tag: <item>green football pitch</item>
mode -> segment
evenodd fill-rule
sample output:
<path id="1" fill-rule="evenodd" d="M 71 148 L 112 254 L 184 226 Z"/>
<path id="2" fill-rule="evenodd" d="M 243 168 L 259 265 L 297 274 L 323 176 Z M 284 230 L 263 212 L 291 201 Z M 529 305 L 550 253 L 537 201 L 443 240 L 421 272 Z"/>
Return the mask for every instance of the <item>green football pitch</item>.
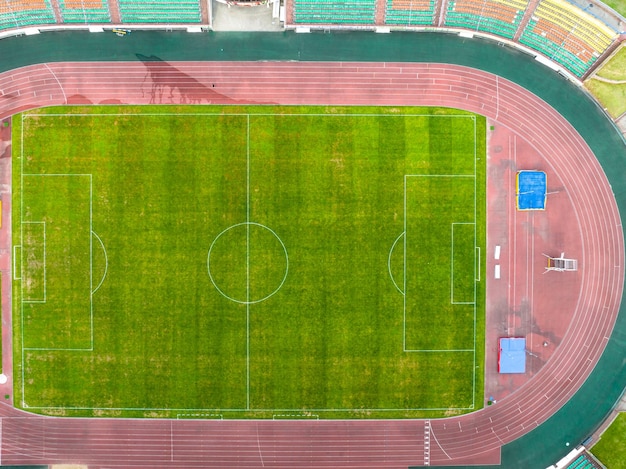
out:
<path id="1" fill-rule="evenodd" d="M 470 412 L 483 406 L 484 372 L 486 201 L 486 127 L 485 118 L 459 110 L 437 108 L 309 107 L 109 107 L 53 107 L 20 114 L 13 118 L 13 284 L 16 403 L 26 409 L 47 415 L 233 418 L 389 418 L 438 417 Z"/>

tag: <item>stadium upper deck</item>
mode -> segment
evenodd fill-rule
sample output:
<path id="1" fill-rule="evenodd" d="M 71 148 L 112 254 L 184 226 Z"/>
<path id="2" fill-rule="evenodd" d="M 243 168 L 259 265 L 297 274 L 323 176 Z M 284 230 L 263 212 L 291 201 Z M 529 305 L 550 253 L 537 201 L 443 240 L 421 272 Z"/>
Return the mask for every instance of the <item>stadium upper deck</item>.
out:
<path id="1" fill-rule="evenodd" d="M 626 20 L 603 4 L 597 3 L 598 8 L 581 7 L 567 0 L 285 0 L 285 27 L 336 28 L 364 28 L 465 30 L 494 36 L 528 48 L 548 59 L 577 77 L 584 77 L 598 61 L 609 54 L 619 42 L 621 26 Z M 185 25 L 209 28 L 211 24 L 211 7 L 205 0 L 6 0 L 0 3 L 0 33 L 14 34 L 39 28 L 57 28 L 86 26 L 129 25 L 136 27 L 181 26 Z M 256 5 L 273 0 L 218 0 L 227 3 L 247 3 Z M 597 16 L 592 15 L 592 11 L 603 12 Z"/>

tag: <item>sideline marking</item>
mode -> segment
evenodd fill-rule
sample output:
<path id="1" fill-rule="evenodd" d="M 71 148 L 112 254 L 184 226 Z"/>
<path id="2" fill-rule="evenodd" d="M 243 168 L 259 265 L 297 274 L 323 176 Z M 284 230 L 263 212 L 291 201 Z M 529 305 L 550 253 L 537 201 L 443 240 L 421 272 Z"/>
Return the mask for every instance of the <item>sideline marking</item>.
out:
<path id="1" fill-rule="evenodd" d="M 193 412 L 271 412 L 277 411 L 282 412 L 302 412 L 303 408 L 256 408 L 252 409 L 238 408 L 210 408 L 188 409 L 181 408 L 127 407 L 98 407 L 76 406 L 33 406 L 25 405 L 26 409 L 49 410 L 82 411 L 86 410 L 111 411 L 153 411 L 174 412 L 179 411 L 188 413 Z M 472 405 L 467 407 L 442 407 L 390 408 L 312 408 L 307 410 L 313 412 L 365 412 L 369 411 L 384 412 L 413 411 L 436 411 L 459 410 L 474 410 Z"/>
<path id="2" fill-rule="evenodd" d="M 250 258 L 249 254 L 250 248 L 250 117 L 248 114 L 246 117 L 246 409 L 250 409 Z"/>
<path id="3" fill-rule="evenodd" d="M 292 116 L 313 117 L 317 116 L 326 118 L 331 117 L 349 117 L 353 118 L 372 117 L 415 117 L 436 118 L 448 117 L 459 118 L 470 118 L 475 121 L 475 116 L 471 115 L 453 115 L 437 116 L 422 114 L 404 114 L 400 115 L 382 114 L 312 114 L 308 113 L 304 114 L 284 114 L 261 113 L 257 114 L 229 114 L 232 115 L 246 115 L 249 123 L 250 116 L 275 116 L 288 117 Z M 157 113 L 153 114 L 142 113 L 138 114 L 38 114 L 28 114 L 31 116 L 38 116 L 42 117 L 57 116 L 67 117 L 84 116 L 88 117 L 99 116 L 149 116 L 147 115 L 158 116 L 170 115 L 177 116 L 205 116 L 220 117 L 222 114 L 202 113 Z M 464 410 L 474 408 L 473 407 L 461 407 L 451 408 L 447 407 L 441 408 L 412 408 L 406 409 L 392 408 L 348 409 L 311 409 L 321 411 L 361 411 L 365 410 L 380 411 L 416 410 L 440 410 L 455 409 Z M 127 407 L 119 408 L 87 407 L 43 407 L 29 407 L 35 409 L 82 409 L 105 410 L 175 410 L 173 409 L 145 408 L 135 409 Z M 273 410 L 294 411 L 303 411 L 299 408 L 297 409 L 255 409 L 255 411 L 269 411 Z M 247 218 L 249 221 L 249 198 L 247 201 Z M 92 314 L 92 331 L 92 351 L 93 349 L 93 311 Z M 221 410 L 227 410 L 244 411 L 247 409 L 218 409 Z M 91 203 L 91 192 L 90 195 L 90 213 L 92 208 Z M 247 314 L 249 314 L 249 302 L 247 305 Z M 22 352 L 22 363 L 24 363 L 24 355 Z M 22 114 L 22 122 L 26 116 Z M 24 129 L 24 125 L 21 129 L 23 135 Z M 250 150 L 248 141 L 248 154 Z M 428 353 L 431 350 L 423 350 Z M 466 351 L 464 350 L 453 350 L 456 351 Z M 23 153 L 23 143 L 22 145 L 22 155 Z M 404 267 L 406 271 L 406 261 Z M 246 295 L 250 295 L 249 290 Z M 22 366 L 22 376 L 24 368 Z M 406 238 L 404 243 L 406 247 Z M 474 145 L 476 149 L 476 141 Z M 55 350 L 53 349 L 45 349 L 48 350 Z M 248 265 L 247 270 L 250 269 Z M 471 351 L 469 348 L 467 351 Z M 249 225 L 247 229 L 249 230 Z M 23 315 L 21 319 L 23 320 Z M 248 189 L 249 192 L 249 184 Z M 406 207 L 406 199 L 405 204 Z M 23 336 L 23 328 L 22 333 Z M 249 361 L 249 353 L 248 358 Z"/>
<path id="4" fill-rule="evenodd" d="M 20 253 L 19 255 L 21 260 L 22 251 L 21 248 L 21 244 L 19 245 L 14 245 L 13 248 L 13 280 L 21 280 L 21 264 L 20 267 L 20 277 L 16 277 L 17 273 L 17 269 L 16 264 L 17 257 L 16 250 L 18 250 L 19 248 Z"/>

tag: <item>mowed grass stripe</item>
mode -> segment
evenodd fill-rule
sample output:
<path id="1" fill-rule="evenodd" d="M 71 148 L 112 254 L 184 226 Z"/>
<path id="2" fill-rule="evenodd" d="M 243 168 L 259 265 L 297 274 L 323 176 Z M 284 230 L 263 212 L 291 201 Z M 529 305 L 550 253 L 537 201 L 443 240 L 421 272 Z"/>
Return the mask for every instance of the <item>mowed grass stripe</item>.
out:
<path id="1" fill-rule="evenodd" d="M 475 117 L 448 109 L 322 108 L 207 108 L 213 115 L 171 115 L 202 108 L 146 108 L 152 115 L 123 115 L 144 112 L 144 108 L 93 108 L 94 112 L 117 115 L 91 116 L 26 117 L 25 173 L 93 174 L 93 229 L 104 246 L 93 253 L 94 311 L 94 352 L 24 351 L 23 364 L 26 368 L 25 403 L 43 412 L 80 415 L 173 416 L 169 409 L 211 411 L 227 417 L 270 417 L 275 413 L 315 411 L 325 418 L 410 417 L 447 415 L 470 410 L 481 388 L 482 372 L 474 373 L 474 353 L 420 355 L 403 351 L 403 297 L 389 277 L 389 251 L 404 229 L 404 175 L 411 174 L 467 173 L 474 170 Z M 393 268 L 403 263 L 402 241 L 396 244 Z M 86 115 L 92 108 L 74 110 Z"/>

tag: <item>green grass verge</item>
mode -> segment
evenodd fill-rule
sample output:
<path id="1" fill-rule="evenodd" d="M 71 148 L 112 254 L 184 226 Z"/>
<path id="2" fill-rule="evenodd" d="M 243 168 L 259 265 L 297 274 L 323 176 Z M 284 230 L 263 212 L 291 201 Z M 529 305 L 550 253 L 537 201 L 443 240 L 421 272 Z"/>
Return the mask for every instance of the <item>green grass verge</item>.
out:
<path id="1" fill-rule="evenodd" d="M 51 415 L 250 418 L 386 418 L 435 417 L 469 412 L 482 407 L 484 374 L 484 281 L 486 233 L 485 118 L 462 111 L 434 108 L 217 107 L 93 107 L 40 109 L 14 118 L 13 239 L 19 250 L 20 280 L 14 280 L 16 401 L 30 410 Z M 405 181 L 428 181 L 416 186 Z"/>
<path id="2" fill-rule="evenodd" d="M 626 446 L 624 443 L 626 440 L 626 414 L 620 413 L 613 422 L 602 435 L 600 440 L 591 448 L 591 452 L 609 469 L 626 469 Z"/>
<path id="3" fill-rule="evenodd" d="M 585 86 L 597 99 L 612 117 L 616 118 L 622 115 L 626 110 L 626 48 L 622 45 L 618 51 L 597 71 L 596 76 L 601 78 L 591 78 L 585 81 Z M 620 82 L 625 83 L 613 83 L 602 81 L 602 78 Z"/>

